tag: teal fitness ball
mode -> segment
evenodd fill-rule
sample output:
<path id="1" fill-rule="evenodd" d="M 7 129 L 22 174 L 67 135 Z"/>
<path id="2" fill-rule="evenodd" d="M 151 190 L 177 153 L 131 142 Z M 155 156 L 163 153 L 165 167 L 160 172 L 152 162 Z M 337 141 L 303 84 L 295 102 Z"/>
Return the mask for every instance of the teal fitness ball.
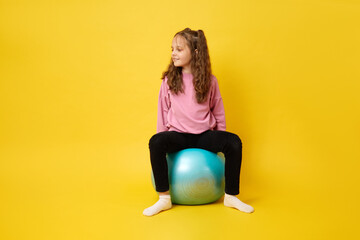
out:
<path id="1" fill-rule="evenodd" d="M 195 148 L 188 148 L 190 149 L 185 149 L 178 152 L 167 154 L 168 172 L 170 189 L 169 189 L 171 197 L 173 203 L 185 205 L 195 205 L 211 203 L 218 200 L 224 195 L 225 181 L 224 172 L 225 160 L 223 156 L 206 150 Z M 152 175 L 152 182 L 154 189 L 155 185 L 153 174 Z"/>

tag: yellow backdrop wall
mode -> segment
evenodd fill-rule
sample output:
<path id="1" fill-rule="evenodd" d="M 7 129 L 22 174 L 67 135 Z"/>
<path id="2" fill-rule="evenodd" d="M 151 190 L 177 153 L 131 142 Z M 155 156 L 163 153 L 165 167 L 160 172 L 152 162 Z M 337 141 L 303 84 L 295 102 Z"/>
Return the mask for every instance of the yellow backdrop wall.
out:
<path id="1" fill-rule="evenodd" d="M 125 236 L 131 239 L 157 239 L 170 236 L 174 239 L 199 239 L 235 236 L 252 239 L 355 239 L 359 197 L 360 119 L 360 46 L 360 5 L 358 1 L 314 0 L 266 0 L 182 1 L 96 1 L 28 1 L 21 0 L 10 2 L 1 1 L 0 16 L 0 185 L 0 239 L 118 239 Z M 201 206 L 176 206 L 171 210 L 150 218 L 142 216 L 143 209 L 153 204 L 157 196 L 151 185 L 148 140 L 156 131 L 157 102 L 161 75 L 170 61 L 172 35 L 187 27 L 204 30 L 208 41 L 213 72 L 218 79 L 226 111 L 227 130 L 238 134 L 243 142 L 243 160 L 239 198 L 255 207 L 254 214 L 245 214 L 222 206 L 222 202 Z"/>

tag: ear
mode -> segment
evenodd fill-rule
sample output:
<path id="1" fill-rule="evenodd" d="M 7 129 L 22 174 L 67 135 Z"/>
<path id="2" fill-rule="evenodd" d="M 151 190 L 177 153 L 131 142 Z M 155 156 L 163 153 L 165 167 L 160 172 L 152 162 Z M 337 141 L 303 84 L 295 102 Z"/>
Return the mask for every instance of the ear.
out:
<path id="1" fill-rule="evenodd" d="M 198 50 L 196 48 L 195 51 L 196 55 L 198 52 Z"/>

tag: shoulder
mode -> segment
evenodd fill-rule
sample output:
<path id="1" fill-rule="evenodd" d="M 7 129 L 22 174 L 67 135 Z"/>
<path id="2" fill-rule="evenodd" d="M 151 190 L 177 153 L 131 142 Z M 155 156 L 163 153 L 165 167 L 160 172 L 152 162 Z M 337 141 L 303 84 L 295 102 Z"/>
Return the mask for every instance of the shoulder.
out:
<path id="1" fill-rule="evenodd" d="M 217 82 L 218 81 L 216 76 L 212 74 L 211 74 L 210 78 L 212 82 Z"/>
<path id="2" fill-rule="evenodd" d="M 163 80 L 164 83 L 167 83 L 168 81 L 168 77 L 166 75 Z"/>
<path id="3" fill-rule="evenodd" d="M 169 87 L 167 83 L 168 79 L 166 75 L 162 80 L 161 87 L 162 89 L 167 90 L 169 89 Z"/>
<path id="4" fill-rule="evenodd" d="M 218 85 L 218 81 L 215 75 L 212 74 L 210 77 L 211 81 L 211 86 L 215 86 Z"/>
<path id="5" fill-rule="evenodd" d="M 162 84 L 167 83 L 168 79 L 168 77 L 166 75 L 162 80 Z"/>

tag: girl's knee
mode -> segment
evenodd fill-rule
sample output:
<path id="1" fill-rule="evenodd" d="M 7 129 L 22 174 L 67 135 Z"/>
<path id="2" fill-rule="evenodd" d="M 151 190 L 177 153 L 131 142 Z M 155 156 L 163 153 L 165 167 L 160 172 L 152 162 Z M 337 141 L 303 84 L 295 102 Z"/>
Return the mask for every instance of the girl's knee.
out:
<path id="1" fill-rule="evenodd" d="M 234 135 L 234 141 L 238 143 L 240 145 L 242 145 L 242 142 L 239 136 L 235 134 Z"/>
<path id="2" fill-rule="evenodd" d="M 155 146 L 159 141 L 159 133 L 158 133 L 154 135 L 150 138 L 149 143 L 149 148 L 151 148 Z"/>
<path id="3" fill-rule="evenodd" d="M 229 136 L 229 145 L 233 147 L 233 148 L 240 149 L 242 148 L 242 142 L 239 136 L 233 133 L 232 132 Z"/>
<path id="4" fill-rule="evenodd" d="M 156 134 L 151 137 L 149 141 L 149 148 L 157 147 L 158 146 L 164 144 L 166 142 L 167 134 L 169 132 L 160 132 Z"/>

